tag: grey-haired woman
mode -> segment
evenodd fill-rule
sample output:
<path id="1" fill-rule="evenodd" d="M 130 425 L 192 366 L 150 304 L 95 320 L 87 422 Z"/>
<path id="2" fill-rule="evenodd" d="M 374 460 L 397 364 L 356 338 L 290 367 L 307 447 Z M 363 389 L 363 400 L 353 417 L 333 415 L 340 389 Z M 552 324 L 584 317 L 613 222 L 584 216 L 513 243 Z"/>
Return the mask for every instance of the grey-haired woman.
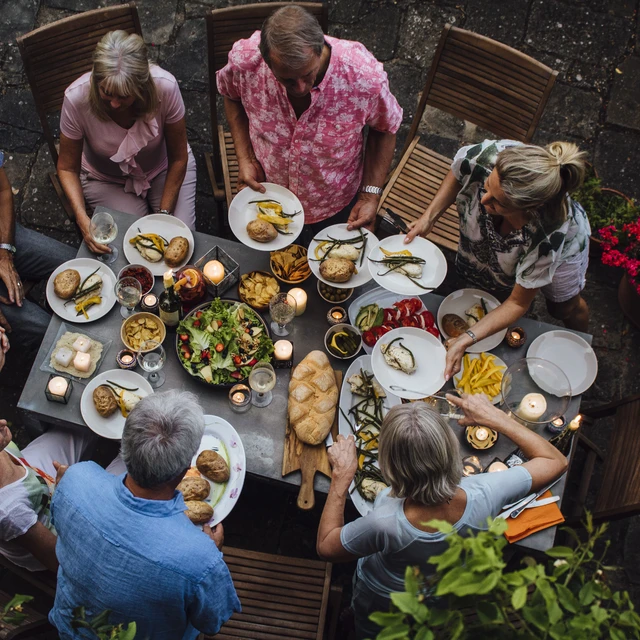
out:
<path id="1" fill-rule="evenodd" d="M 498 515 L 502 507 L 542 487 L 565 471 L 567 459 L 542 437 L 520 425 L 489 403 L 485 396 L 465 396 L 461 398 L 448 396 L 466 414 L 460 425 L 487 425 L 515 442 L 530 461 L 504 472 L 463 477 L 458 439 L 448 424 L 436 413 L 420 402 L 395 406 L 385 417 L 379 439 L 379 462 L 381 471 L 389 486 L 379 494 L 369 515 L 344 525 L 344 510 L 348 489 L 358 467 L 354 439 L 341 437 L 328 449 L 332 470 L 331 486 L 320 523 L 317 540 L 317 551 L 321 557 L 334 562 L 359 560 L 354 582 L 352 605 L 355 613 L 357 638 L 374 638 L 378 628 L 367 618 L 372 612 L 389 610 L 389 593 L 404 590 L 404 574 L 407 566 L 418 565 L 426 576 L 433 572 L 428 558 L 443 552 L 447 546 L 444 535 L 424 524 L 434 519 L 447 521 L 461 532 L 487 529 L 487 517 Z"/>

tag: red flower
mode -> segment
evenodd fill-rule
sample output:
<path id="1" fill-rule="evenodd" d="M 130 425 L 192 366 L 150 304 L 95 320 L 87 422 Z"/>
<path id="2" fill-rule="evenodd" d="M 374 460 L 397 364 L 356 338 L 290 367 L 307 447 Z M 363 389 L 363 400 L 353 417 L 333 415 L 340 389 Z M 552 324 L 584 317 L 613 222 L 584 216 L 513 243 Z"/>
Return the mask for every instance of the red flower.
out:
<path id="1" fill-rule="evenodd" d="M 640 217 L 637 221 L 625 224 L 619 229 L 614 225 L 606 226 L 598 231 L 603 243 L 602 263 L 608 266 L 618 267 L 625 270 L 633 286 L 637 288 L 640 294 Z"/>

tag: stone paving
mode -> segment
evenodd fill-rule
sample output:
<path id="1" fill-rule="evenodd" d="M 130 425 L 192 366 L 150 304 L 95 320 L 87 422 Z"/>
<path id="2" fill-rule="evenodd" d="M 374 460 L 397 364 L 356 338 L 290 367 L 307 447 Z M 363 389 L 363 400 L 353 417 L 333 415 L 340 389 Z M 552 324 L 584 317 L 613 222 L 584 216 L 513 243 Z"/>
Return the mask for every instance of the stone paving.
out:
<path id="1" fill-rule="evenodd" d="M 606 184 L 640 199 L 640 107 L 640 53 L 637 48 L 639 0 L 473 0 L 330 0 L 329 5 L 330 35 L 362 41 L 384 64 L 393 90 L 406 114 L 397 144 L 400 148 L 409 128 L 443 24 L 449 23 L 484 34 L 522 50 L 560 71 L 535 139 L 539 143 L 568 138 L 586 149 Z M 14 189 L 16 208 L 21 223 L 77 246 L 78 240 L 55 195 L 47 175 L 52 166 L 15 43 L 15 36 L 74 13 L 117 3 L 111 0 L 0 0 L 3 19 L 0 25 L 0 147 L 7 155 L 6 167 Z M 248 0 L 137 0 L 144 35 L 154 59 L 178 78 L 186 105 L 188 133 L 199 167 L 197 206 L 199 231 L 216 232 L 213 197 L 202 158 L 210 143 L 204 14 L 213 8 L 246 4 Z M 600 366 L 597 382 L 585 396 L 585 405 L 594 405 L 640 391 L 639 331 L 622 316 L 616 300 L 620 272 L 603 266 L 593 256 L 585 296 L 591 308 L 591 331 Z M 312 557 L 321 503 L 310 514 L 298 511 L 293 495 L 251 480 L 226 526 L 229 544 Z M 419 129 L 426 144 L 450 157 L 461 144 L 491 137 L 485 130 L 427 108 Z M 616 583 L 629 589 L 640 604 L 640 553 L 636 542 L 640 533 L 640 517 L 611 526 L 612 561 L 624 568 L 615 575 Z M 0 380 L 1 413 L 13 422 L 19 443 L 28 440 L 15 409 L 20 387 L 5 374 Z M 612 425 L 604 423 L 587 429 L 587 435 L 606 451 Z M 529 314 L 553 323 L 539 298 Z M 16 360 L 17 371 L 24 376 L 29 368 Z M 338 572 L 346 584 L 350 566 Z"/>

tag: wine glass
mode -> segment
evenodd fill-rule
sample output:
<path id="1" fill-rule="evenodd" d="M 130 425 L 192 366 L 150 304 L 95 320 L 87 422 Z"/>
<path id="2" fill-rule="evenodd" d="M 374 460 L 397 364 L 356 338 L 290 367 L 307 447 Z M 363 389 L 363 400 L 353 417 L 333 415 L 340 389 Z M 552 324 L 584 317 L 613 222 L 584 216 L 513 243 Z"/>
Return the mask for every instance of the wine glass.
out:
<path id="1" fill-rule="evenodd" d="M 287 293 L 278 293 L 272 297 L 269 303 L 269 309 L 272 321 L 271 328 L 274 334 L 280 336 L 287 336 L 289 333 L 285 326 L 290 323 L 296 315 L 297 305 L 295 298 L 291 295 Z"/>
<path id="2" fill-rule="evenodd" d="M 164 384 L 166 377 L 162 370 L 164 366 L 166 358 L 166 353 L 161 343 L 156 340 L 146 340 L 141 343 L 140 350 L 137 355 L 138 363 L 141 367 L 148 375 L 145 376 L 152 388 L 158 388 Z"/>
<path id="3" fill-rule="evenodd" d="M 90 232 L 93 240 L 100 244 L 108 245 L 111 250 L 111 253 L 102 254 L 96 257 L 99 261 L 109 264 L 115 262 L 119 255 L 119 251 L 115 246 L 111 244 L 117 237 L 118 227 L 112 215 L 107 212 L 98 212 L 93 214 L 90 223 Z"/>
<path id="4" fill-rule="evenodd" d="M 142 290 L 140 282 L 136 278 L 130 277 L 123 277 L 118 280 L 115 286 L 115 291 L 118 302 L 122 305 L 121 310 L 122 317 L 127 318 L 132 315 L 136 306 L 140 302 L 142 295 Z"/>
<path id="5" fill-rule="evenodd" d="M 273 398 L 272 391 L 276 383 L 276 375 L 273 366 L 267 362 L 257 362 L 254 366 L 249 375 L 249 385 L 253 391 L 251 400 L 253 405 L 259 407 L 266 407 L 271 403 Z"/>

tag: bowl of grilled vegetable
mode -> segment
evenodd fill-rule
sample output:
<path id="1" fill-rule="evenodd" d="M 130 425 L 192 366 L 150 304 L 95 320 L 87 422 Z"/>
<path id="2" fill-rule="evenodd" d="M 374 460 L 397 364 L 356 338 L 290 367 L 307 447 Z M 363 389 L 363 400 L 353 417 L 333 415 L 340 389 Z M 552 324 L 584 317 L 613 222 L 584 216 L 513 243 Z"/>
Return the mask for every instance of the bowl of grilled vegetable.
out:
<path id="1" fill-rule="evenodd" d="M 345 323 L 341 323 L 331 327 L 327 332 L 325 336 L 325 347 L 330 354 L 339 359 L 351 359 L 360 351 L 362 344 L 362 337 L 360 332 L 357 328 Z"/>
<path id="2" fill-rule="evenodd" d="M 270 257 L 270 264 L 271 270 L 276 278 L 285 283 L 290 284 L 296 284 L 304 281 L 310 277 L 311 273 L 307 257 L 307 249 L 299 245 L 293 244 L 288 247 L 280 251 L 272 251 Z"/>
<path id="3" fill-rule="evenodd" d="M 340 303 L 349 299 L 352 295 L 354 291 L 354 288 L 342 289 L 330 286 L 321 281 L 318 281 L 317 288 L 320 297 L 327 302 L 334 303 Z"/>

